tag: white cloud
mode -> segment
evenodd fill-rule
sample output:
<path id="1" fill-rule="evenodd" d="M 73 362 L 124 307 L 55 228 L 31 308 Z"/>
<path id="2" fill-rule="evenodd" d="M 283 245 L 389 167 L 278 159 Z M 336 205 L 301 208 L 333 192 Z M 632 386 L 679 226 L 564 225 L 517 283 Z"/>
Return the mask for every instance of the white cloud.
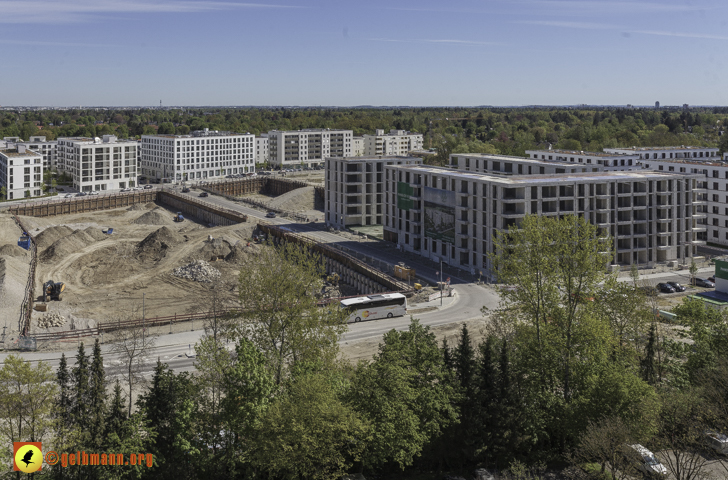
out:
<path id="1" fill-rule="evenodd" d="M 585 29 L 589 30 L 602 29 L 618 29 L 622 27 L 614 25 L 589 22 L 556 21 L 540 20 L 534 20 L 532 21 L 518 21 L 513 23 L 533 25 L 548 26 L 562 28 Z"/>
<path id="2" fill-rule="evenodd" d="M 728 40 L 728 36 L 684 32 L 655 31 L 630 31 L 630 33 L 650 35 L 675 37 L 684 38 L 709 39 L 710 40 Z"/>
<path id="3" fill-rule="evenodd" d="M 500 43 L 494 42 L 487 42 L 470 40 L 448 39 L 403 39 L 381 38 L 372 38 L 368 40 L 375 41 L 386 42 L 409 43 L 441 44 L 476 46 L 490 46 L 501 45 Z"/>
<path id="4" fill-rule="evenodd" d="M 191 0 L 187 1 L 121 0 L 71 0 L 67 1 L 51 0 L 0 0 L 0 23 L 63 23 L 87 21 L 100 14 L 121 13 L 189 13 L 227 10 L 245 8 L 302 8 L 302 7 L 274 4 Z"/>

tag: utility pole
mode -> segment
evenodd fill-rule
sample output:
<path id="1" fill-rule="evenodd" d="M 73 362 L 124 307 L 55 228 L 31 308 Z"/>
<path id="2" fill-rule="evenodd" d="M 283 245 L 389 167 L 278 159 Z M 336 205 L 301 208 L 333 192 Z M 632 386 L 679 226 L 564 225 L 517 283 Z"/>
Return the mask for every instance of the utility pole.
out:
<path id="1" fill-rule="evenodd" d="M 441 297 L 440 295 L 441 303 L 441 307 L 443 304 L 442 296 L 443 292 L 443 284 L 442 280 L 443 274 L 443 261 L 441 257 L 440 264 L 440 283 Z"/>
<path id="2" fill-rule="evenodd" d="M 144 344 L 145 330 L 145 293 L 143 293 L 143 342 Z"/>

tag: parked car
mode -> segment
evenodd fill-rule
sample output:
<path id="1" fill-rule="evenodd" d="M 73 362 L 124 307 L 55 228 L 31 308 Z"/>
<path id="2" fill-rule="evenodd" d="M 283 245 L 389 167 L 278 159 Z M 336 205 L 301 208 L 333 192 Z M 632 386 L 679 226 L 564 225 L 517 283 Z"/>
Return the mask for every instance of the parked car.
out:
<path id="1" fill-rule="evenodd" d="M 151 189 L 154 187 L 151 185 L 146 185 L 142 188 L 147 189 Z"/>
<path id="2" fill-rule="evenodd" d="M 92 191 L 87 194 L 91 195 L 98 195 L 101 193 L 98 191 Z"/>
<path id="3" fill-rule="evenodd" d="M 266 218 L 274 218 L 276 217 L 276 213 L 274 212 L 269 212 L 266 214 Z"/>
<path id="4" fill-rule="evenodd" d="M 208 192 L 201 192 L 199 195 L 199 197 L 209 197 Z"/>
<path id="5" fill-rule="evenodd" d="M 626 453 L 628 460 L 632 461 L 637 469 L 649 476 L 665 477 L 667 474 L 667 468 L 659 462 L 651 451 L 639 444 L 635 444 L 627 446 Z"/>
<path id="6" fill-rule="evenodd" d="M 120 190 L 122 191 L 120 192 L 130 192 L 131 190 L 131 188 L 125 188 Z"/>
<path id="7" fill-rule="evenodd" d="M 190 192 L 190 189 L 187 187 L 186 187 L 182 189 L 182 193 L 186 193 Z"/>
<path id="8" fill-rule="evenodd" d="M 715 284 L 709 280 L 697 277 L 694 280 L 694 284 L 697 286 L 709 288 L 714 288 Z"/>
<path id="9" fill-rule="evenodd" d="M 728 455 L 728 436 L 724 434 L 715 432 L 707 431 L 705 434 L 705 440 L 708 446 L 713 449 L 717 452 L 724 455 Z"/>
<path id="10" fill-rule="evenodd" d="M 82 197 L 88 195 L 84 192 L 80 192 L 75 195 L 78 197 Z"/>
<path id="11" fill-rule="evenodd" d="M 658 283 L 656 287 L 661 293 L 675 293 L 675 289 L 670 285 L 666 283 Z"/>
<path id="12" fill-rule="evenodd" d="M 69 194 L 64 195 L 63 198 L 71 198 L 75 195 L 69 193 Z"/>
<path id="13" fill-rule="evenodd" d="M 671 281 L 666 283 L 671 286 L 676 292 L 682 292 L 686 291 L 686 287 L 676 282 L 673 282 Z"/>

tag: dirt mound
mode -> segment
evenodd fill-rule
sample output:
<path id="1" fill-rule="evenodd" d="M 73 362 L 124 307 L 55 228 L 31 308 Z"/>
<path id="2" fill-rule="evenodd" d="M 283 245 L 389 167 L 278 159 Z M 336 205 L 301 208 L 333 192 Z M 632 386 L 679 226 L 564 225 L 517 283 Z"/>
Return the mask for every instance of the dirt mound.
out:
<path id="1" fill-rule="evenodd" d="M 150 260 L 157 261 L 166 256 L 167 250 L 180 243 L 184 242 L 185 238 L 167 227 L 164 226 L 149 235 L 137 245 L 137 258 L 144 261 Z"/>
<path id="2" fill-rule="evenodd" d="M 232 247 L 230 253 L 225 257 L 225 261 L 233 263 L 239 263 L 250 255 L 255 255 L 257 256 L 261 249 L 261 245 L 252 243 L 248 246 L 248 241 L 240 241 Z"/>
<path id="3" fill-rule="evenodd" d="M 142 211 L 147 210 L 146 206 L 142 204 L 135 204 L 125 209 L 128 211 Z"/>
<path id="4" fill-rule="evenodd" d="M 90 236 L 96 241 L 105 240 L 108 236 L 102 232 L 100 228 L 94 227 L 88 227 L 82 231 L 84 232 Z"/>
<path id="5" fill-rule="evenodd" d="M 53 243 L 52 245 L 44 250 L 38 258 L 43 263 L 51 263 L 62 260 L 65 257 L 80 250 L 96 241 L 94 237 L 82 230 L 77 230 L 70 235 L 62 238 Z"/>
<path id="6" fill-rule="evenodd" d="M 48 228 L 39 233 L 35 238 L 38 250 L 42 250 L 49 247 L 58 240 L 73 233 L 73 229 L 65 225 L 61 225 Z"/>
<path id="7" fill-rule="evenodd" d="M 135 220 L 132 222 L 136 224 L 153 225 L 172 225 L 174 222 L 170 213 L 161 207 L 158 207 L 148 212 L 143 214 Z"/>
<path id="8" fill-rule="evenodd" d="M 231 252 L 232 246 L 230 242 L 222 238 L 215 238 L 211 241 L 208 240 L 204 242 L 204 246 L 198 251 L 198 257 L 204 260 L 210 260 L 217 257 L 227 257 Z"/>
<path id="9" fill-rule="evenodd" d="M 278 209 L 290 212 L 300 212 L 314 209 L 315 205 L 315 191 L 313 186 L 307 186 L 290 191 L 273 199 L 268 203 L 271 208 Z"/>
<path id="10" fill-rule="evenodd" d="M 0 247 L 0 256 L 6 256 L 4 255 L 15 257 L 26 257 L 30 254 L 28 251 L 16 245 L 8 244 Z"/>

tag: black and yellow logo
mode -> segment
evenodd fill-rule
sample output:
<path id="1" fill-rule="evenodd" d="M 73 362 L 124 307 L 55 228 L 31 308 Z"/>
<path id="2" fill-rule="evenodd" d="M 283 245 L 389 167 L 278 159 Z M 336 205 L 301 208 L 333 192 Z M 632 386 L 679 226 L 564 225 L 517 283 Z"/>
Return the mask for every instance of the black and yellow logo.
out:
<path id="1" fill-rule="evenodd" d="M 42 446 L 41 442 L 14 442 L 13 447 L 13 470 L 28 473 L 33 473 L 41 470 L 43 461 Z"/>

